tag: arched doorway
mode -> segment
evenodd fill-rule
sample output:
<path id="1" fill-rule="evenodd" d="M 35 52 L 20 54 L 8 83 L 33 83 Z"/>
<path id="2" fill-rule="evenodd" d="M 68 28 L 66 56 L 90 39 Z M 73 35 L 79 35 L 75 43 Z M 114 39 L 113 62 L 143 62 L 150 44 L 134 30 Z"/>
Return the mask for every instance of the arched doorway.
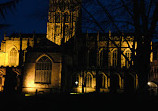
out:
<path id="1" fill-rule="evenodd" d="M 116 93 L 119 88 L 120 90 L 120 76 L 117 74 L 111 74 L 110 77 L 110 90 L 112 93 Z"/>
<path id="2" fill-rule="evenodd" d="M 8 95 L 12 95 L 16 94 L 17 88 L 17 73 L 12 70 L 12 68 L 6 68 L 6 73 L 4 87 L 4 93 Z"/>
<path id="3" fill-rule="evenodd" d="M 135 80 L 134 75 L 127 73 L 126 75 L 125 73 L 124 84 L 124 88 L 125 92 L 129 93 L 133 93 L 135 88 Z"/>

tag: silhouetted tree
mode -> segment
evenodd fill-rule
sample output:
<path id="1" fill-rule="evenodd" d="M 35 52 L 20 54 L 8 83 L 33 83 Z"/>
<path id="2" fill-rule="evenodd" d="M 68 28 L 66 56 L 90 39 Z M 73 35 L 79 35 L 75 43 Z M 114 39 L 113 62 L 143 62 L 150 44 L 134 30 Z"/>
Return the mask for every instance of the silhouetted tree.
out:
<path id="1" fill-rule="evenodd" d="M 5 19 L 6 17 L 7 12 L 13 12 L 14 8 L 15 10 L 16 4 L 20 1 L 22 0 L 10 0 L 10 1 L 2 3 L 0 3 L 0 15 L 2 19 Z M 6 27 L 10 25 L 8 24 L 0 24 L 0 28 Z"/>
<path id="2" fill-rule="evenodd" d="M 154 37 L 157 28 L 156 28 L 158 20 L 158 1 L 156 0 L 112 0 L 108 1 L 94 0 L 83 0 L 83 3 L 82 8 L 85 13 L 84 15 L 86 19 L 85 20 L 87 21 L 88 27 L 84 26 L 87 28 L 90 27 L 91 30 L 98 30 L 102 32 L 103 33 L 105 33 L 107 29 L 111 29 L 115 32 L 116 32 L 120 35 L 124 32 L 130 32 L 134 33 L 135 38 L 134 39 L 134 44 L 131 48 L 131 46 L 128 47 L 131 49 L 132 53 L 132 59 L 130 62 L 128 59 L 121 51 L 121 53 L 130 64 L 132 63 L 131 61 L 135 62 L 134 63 L 134 69 L 137 73 L 139 77 L 139 91 L 144 93 L 146 90 L 146 88 L 148 80 L 148 75 L 150 72 L 150 62 L 151 46 L 151 42 Z M 115 46 L 119 48 L 115 43 L 115 41 L 113 41 L 109 38 L 108 38 Z M 137 42 L 137 46 L 135 49 L 135 42 Z M 128 41 L 125 40 L 127 43 L 128 45 Z M 136 56 L 135 54 L 136 51 Z"/>
<path id="3" fill-rule="evenodd" d="M 13 72 L 12 68 L 7 67 L 6 69 L 6 73 L 4 87 L 4 94 L 7 95 L 15 95 L 16 93 L 16 89 L 15 89 L 17 85 L 17 77 L 16 79 L 17 75 L 15 72 Z"/>

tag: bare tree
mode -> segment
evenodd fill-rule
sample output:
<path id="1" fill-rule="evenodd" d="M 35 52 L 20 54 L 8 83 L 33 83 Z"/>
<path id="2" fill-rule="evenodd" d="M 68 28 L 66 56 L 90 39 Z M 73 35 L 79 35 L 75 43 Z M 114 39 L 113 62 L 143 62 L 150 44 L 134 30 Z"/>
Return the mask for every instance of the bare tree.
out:
<path id="1" fill-rule="evenodd" d="M 5 2 L 0 4 L 0 15 L 2 19 L 5 19 L 7 12 L 11 11 L 12 13 L 16 6 L 16 4 L 20 1 L 22 0 L 11 0 L 7 2 Z M 10 25 L 6 24 L 0 24 L 0 28 L 2 28 Z"/>
<path id="2" fill-rule="evenodd" d="M 151 46 L 151 42 L 154 37 L 154 32 L 155 34 L 157 30 L 158 16 L 158 1 L 154 0 L 112 0 L 108 1 L 94 0 L 86 0 L 82 6 L 82 8 L 89 18 L 89 20 L 87 20 L 91 25 L 88 26 L 94 26 L 90 28 L 94 29 L 93 27 L 97 27 L 95 29 L 100 30 L 103 33 L 105 33 L 107 29 L 111 29 L 120 34 L 124 31 L 126 32 L 130 32 L 134 33 L 135 38 L 134 39 L 134 43 L 137 42 L 137 46 L 135 51 L 135 45 L 132 46 L 134 47 L 128 47 L 131 49 L 133 58 L 132 60 L 134 63 L 134 68 L 137 73 L 139 77 L 139 91 L 144 93 L 146 90 L 146 88 L 148 80 L 148 75 L 150 72 L 150 62 Z M 108 39 L 117 47 L 118 47 L 115 43 L 115 41 L 114 41 L 109 38 Z M 129 61 L 127 57 L 121 52 L 122 55 Z M 128 41 L 126 41 L 127 43 L 128 45 Z M 135 54 L 136 51 L 136 56 Z"/>

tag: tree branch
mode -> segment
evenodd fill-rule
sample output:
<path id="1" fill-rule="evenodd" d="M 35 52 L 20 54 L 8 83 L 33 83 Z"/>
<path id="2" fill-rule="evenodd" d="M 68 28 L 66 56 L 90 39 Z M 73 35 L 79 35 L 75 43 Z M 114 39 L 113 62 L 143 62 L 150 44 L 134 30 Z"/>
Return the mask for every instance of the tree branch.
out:
<path id="1" fill-rule="evenodd" d="M 123 6 L 129 14 L 131 17 L 132 18 L 134 18 L 133 15 L 129 9 L 125 4 L 124 0 L 119 0 L 122 2 Z"/>
<path id="2" fill-rule="evenodd" d="M 10 1 L 5 3 L 1 3 L 0 6 L 0 14 L 4 20 L 5 18 L 5 14 L 7 11 L 8 8 L 11 12 L 12 8 L 15 8 L 17 3 L 21 0 L 12 0 Z"/>
<path id="3" fill-rule="evenodd" d="M 153 14 L 152 19 L 151 26 L 149 30 L 149 33 L 152 34 L 155 32 L 156 27 L 158 20 L 158 4 L 157 2 L 156 7 Z"/>
<path id="4" fill-rule="evenodd" d="M 96 24 L 101 30 L 103 32 L 103 34 L 105 34 L 105 32 L 104 32 L 103 28 L 100 25 L 94 17 L 86 8 L 82 6 L 82 7 L 86 12 L 91 17 L 96 25 Z M 124 58 L 129 62 L 130 65 L 132 66 L 132 60 L 130 61 L 129 58 L 123 53 L 123 51 L 120 52 L 122 56 L 123 54 Z M 120 47 L 115 42 L 114 40 L 111 39 L 111 38 L 107 37 L 108 40 L 111 41 L 112 44 L 114 44 L 115 47 L 118 48 Z M 127 41 L 127 44 L 129 45 L 129 47 L 131 46 L 129 44 L 128 41 L 125 39 Z M 111 18 L 111 19 L 114 20 L 111 18 L 111 16 L 108 17 Z M 110 15 L 108 14 L 108 15 Z M 107 12 L 108 13 L 108 12 Z M 130 48 L 131 49 L 131 48 Z"/>
<path id="5" fill-rule="evenodd" d="M 122 34 L 120 30 L 117 25 L 116 25 L 114 20 L 113 19 L 113 18 L 110 14 L 106 8 L 105 10 L 105 7 L 101 4 L 99 0 L 96 0 L 99 5 L 101 6 L 108 17 L 109 19 L 112 23 L 119 33 L 121 35 Z M 132 49 L 129 44 L 127 40 L 126 41 L 126 37 L 125 40 L 127 44 L 131 51 L 131 49 Z"/>

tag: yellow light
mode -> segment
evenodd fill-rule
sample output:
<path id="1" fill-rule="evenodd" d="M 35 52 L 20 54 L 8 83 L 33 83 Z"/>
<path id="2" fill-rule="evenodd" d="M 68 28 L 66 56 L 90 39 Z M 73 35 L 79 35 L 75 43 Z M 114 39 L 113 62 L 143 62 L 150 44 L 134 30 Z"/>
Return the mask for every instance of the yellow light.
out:
<path id="1" fill-rule="evenodd" d="M 77 93 L 71 93 L 69 94 L 74 95 L 79 94 Z"/>
<path id="2" fill-rule="evenodd" d="M 77 86 L 79 82 L 77 81 L 75 83 Z"/>
<path id="3" fill-rule="evenodd" d="M 150 86 L 151 84 L 151 82 L 146 83 Z"/>
<path id="4" fill-rule="evenodd" d="M 31 96 L 35 96 L 32 94 L 25 94 L 26 97 Z"/>

